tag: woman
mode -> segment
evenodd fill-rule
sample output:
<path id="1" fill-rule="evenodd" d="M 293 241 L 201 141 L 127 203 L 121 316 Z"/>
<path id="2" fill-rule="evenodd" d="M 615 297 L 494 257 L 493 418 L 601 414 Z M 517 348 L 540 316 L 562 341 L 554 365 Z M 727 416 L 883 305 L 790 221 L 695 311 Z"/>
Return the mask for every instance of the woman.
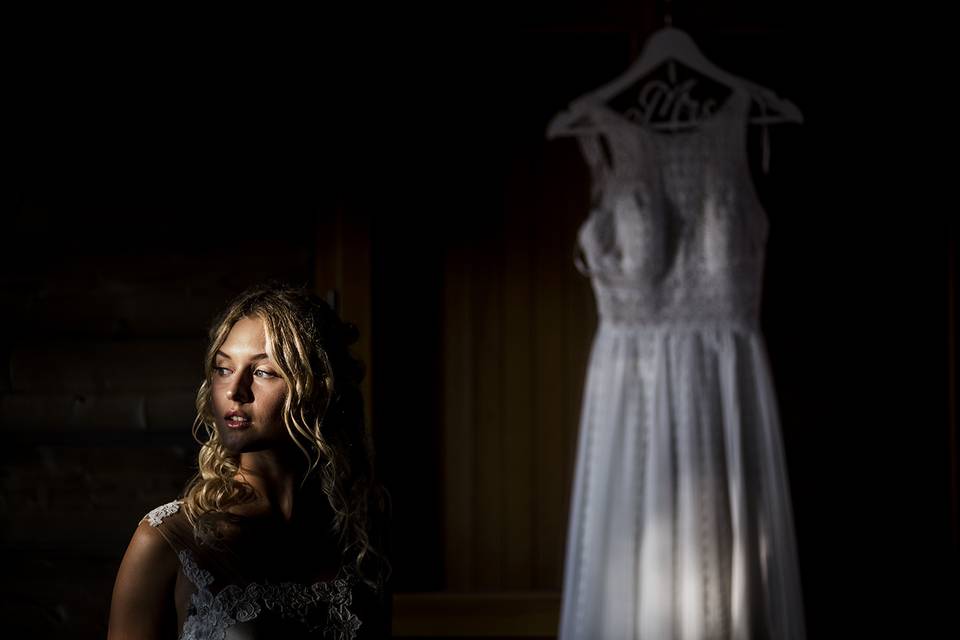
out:
<path id="1" fill-rule="evenodd" d="M 370 443 L 364 429 L 362 400 L 358 386 L 364 372 L 347 348 L 357 337 L 355 327 L 343 324 L 325 302 L 301 289 L 270 283 L 239 295 L 213 326 L 205 362 L 206 375 L 198 393 L 194 434 L 200 443 L 199 470 L 178 500 L 156 508 L 141 519 L 123 558 L 114 587 L 109 624 L 109 640 L 165 638 L 367 638 L 389 636 L 389 598 L 384 587 L 387 572 L 382 535 L 383 494 L 373 480 Z"/>

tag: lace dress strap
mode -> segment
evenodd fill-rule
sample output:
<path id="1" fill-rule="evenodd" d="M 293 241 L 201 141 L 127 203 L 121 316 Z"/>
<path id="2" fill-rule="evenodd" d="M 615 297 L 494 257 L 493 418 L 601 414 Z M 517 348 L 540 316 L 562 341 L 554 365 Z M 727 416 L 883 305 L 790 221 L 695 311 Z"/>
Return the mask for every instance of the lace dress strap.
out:
<path id="1" fill-rule="evenodd" d="M 175 554 L 179 555 L 181 550 L 195 546 L 191 527 L 182 508 L 183 500 L 174 500 L 151 510 L 141 518 L 140 523 L 147 522 L 168 544 Z"/>
<path id="2" fill-rule="evenodd" d="M 164 519 L 178 512 L 182 503 L 182 500 L 174 500 L 150 510 L 141 520 L 147 519 L 151 527 L 157 527 L 162 523 Z"/>

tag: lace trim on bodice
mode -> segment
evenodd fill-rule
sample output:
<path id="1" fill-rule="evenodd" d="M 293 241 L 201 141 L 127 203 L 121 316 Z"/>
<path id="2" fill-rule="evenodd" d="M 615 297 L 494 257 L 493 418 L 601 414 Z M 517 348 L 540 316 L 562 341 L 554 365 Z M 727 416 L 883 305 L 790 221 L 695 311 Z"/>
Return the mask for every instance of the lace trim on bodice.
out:
<path id="1" fill-rule="evenodd" d="M 152 527 L 156 527 L 160 525 L 164 519 L 178 512 L 182 501 L 176 500 L 160 506 L 153 509 L 144 516 Z"/>
<path id="2" fill-rule="evenodd" d="M 228 626 L 253 620 L 265 609 L 283 618 L 296 620 L 306 625 L 311 632 L 320 631 L 323 637 L 338 640 L 354 639 L 362 622 L 349 610 L 352 600 L 353 577 L 346 565 L 334 579 L 309 585 L 298 583 L 250 583 L 243 587 L 232 583 L 214 595 L 208 588 L 215 580 L 210 572 L 199 567 L 189 549 L 183 549 L 178 553 L 185 576 L 197 587 L 191 598 L 190 613 L 184 625 L 180 640 L 224 640 Z M 319 624 L 315 623 L 320 605 L 328 603 L 328 615 Z"/>
<path id="3" fill-rule="evenodd" d="M 597 115 L 601 134 L 580 137 L 581 149 L 592 173 L 593 200 L 589 216 L 578 229 L 576 267 L 592 280 L 601 320 L 618 325 L 648 326 L 675 323 L 733 324 L 750 328 L 758 326 L 768 220 L 753 185 L 746 149 L 750 96 L 735 90 L 722 107 L 695 131 L 671 134 L 648 130 L 602 109 Z"/>

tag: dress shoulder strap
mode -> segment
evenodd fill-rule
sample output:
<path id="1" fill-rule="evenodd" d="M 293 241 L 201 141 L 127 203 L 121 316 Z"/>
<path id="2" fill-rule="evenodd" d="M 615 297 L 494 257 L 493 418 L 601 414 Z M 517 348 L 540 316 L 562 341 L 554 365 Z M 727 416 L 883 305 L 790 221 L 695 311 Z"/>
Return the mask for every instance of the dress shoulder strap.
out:
<path id="1" fill-rule="evenodd" d="M 151 510 L 141 519 L 141 523 L 145 518 L 152 527 L 157 527 L 162 523 L 164 519 L 176 513 L 180 510 L 181 500 L 174 500 Z"/>
<path id="2" fill-rule="evenodd" d="M 150 510 L 141 520 L 140 524 L 146 522 L 163 537 L 176 553 L 184 548 L 194 546 L 193 530 L 182 508 L 183 500 L 174 500 Z"/>

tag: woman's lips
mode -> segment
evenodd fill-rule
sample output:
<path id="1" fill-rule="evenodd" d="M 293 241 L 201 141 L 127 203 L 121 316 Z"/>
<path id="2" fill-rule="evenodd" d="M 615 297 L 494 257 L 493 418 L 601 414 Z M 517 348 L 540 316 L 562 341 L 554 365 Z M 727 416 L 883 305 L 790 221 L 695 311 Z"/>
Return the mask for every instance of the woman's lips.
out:
<path id="1" fill-rule="evenodd" d="M 226 419 L 226 425 L 231 429 L 240 429 L 247 428 L 251 424 L 251 420 L 236 416 L 232 416 Z"/>

